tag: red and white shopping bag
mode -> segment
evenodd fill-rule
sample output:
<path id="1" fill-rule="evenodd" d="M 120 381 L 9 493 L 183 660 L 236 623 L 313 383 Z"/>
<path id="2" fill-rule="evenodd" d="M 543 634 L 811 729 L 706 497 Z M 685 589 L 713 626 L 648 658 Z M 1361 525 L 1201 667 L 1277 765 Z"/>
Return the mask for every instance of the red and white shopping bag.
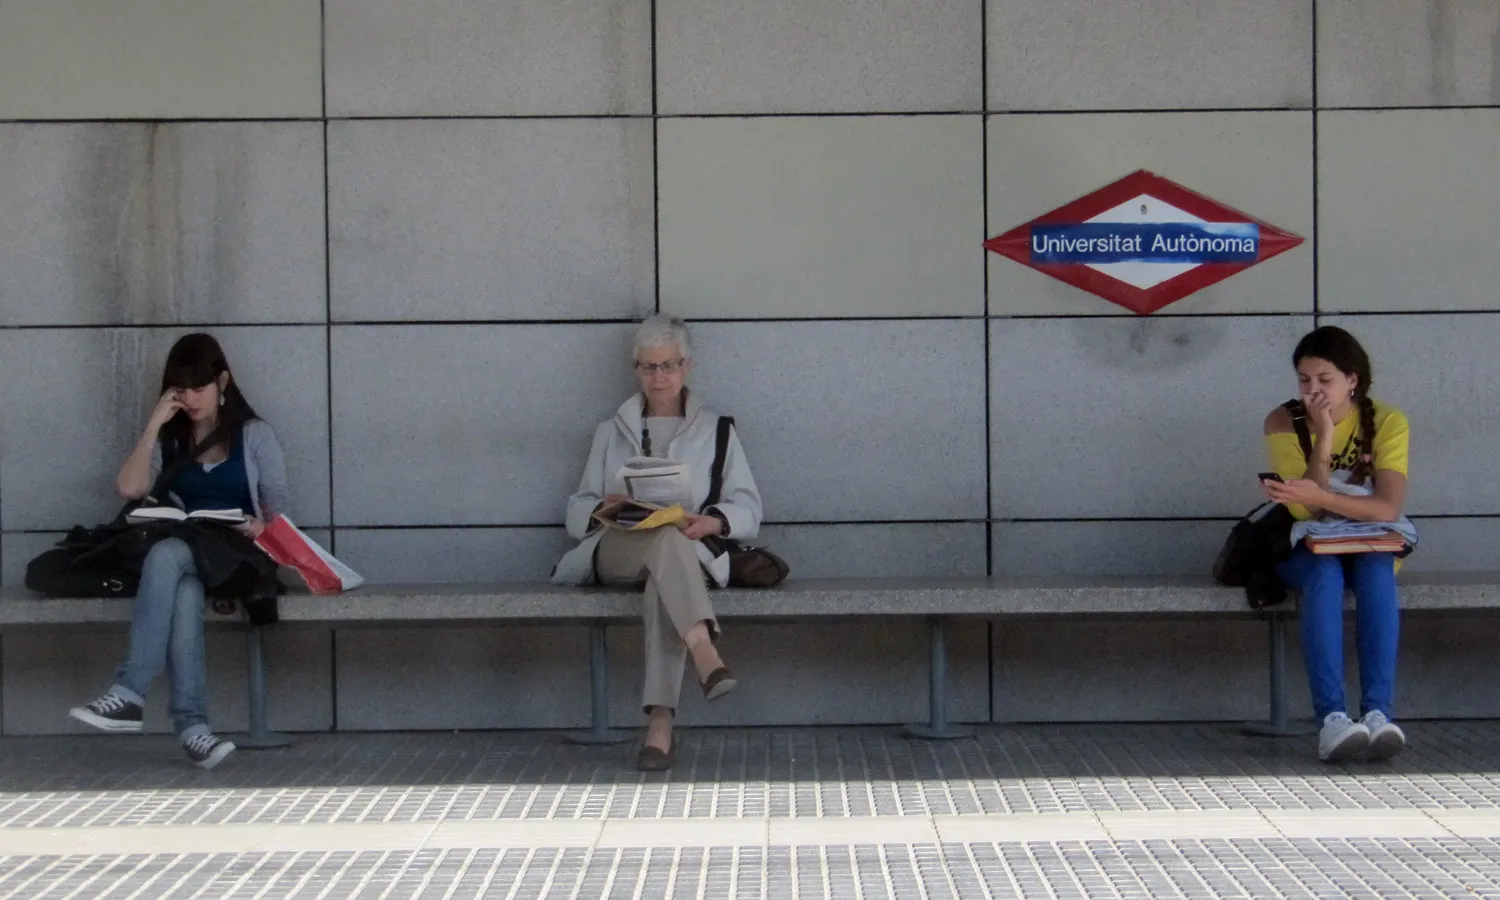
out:
<path id="1" fill-rule="evenodd" d="M 364 582 L 364 578 L 339 561 L 309 538 L 286 516 L 277 513 L 256 539 L 256 544 L 280 565 L 295 569 L 313 594 L 334 594 L 359 587 Z"/>

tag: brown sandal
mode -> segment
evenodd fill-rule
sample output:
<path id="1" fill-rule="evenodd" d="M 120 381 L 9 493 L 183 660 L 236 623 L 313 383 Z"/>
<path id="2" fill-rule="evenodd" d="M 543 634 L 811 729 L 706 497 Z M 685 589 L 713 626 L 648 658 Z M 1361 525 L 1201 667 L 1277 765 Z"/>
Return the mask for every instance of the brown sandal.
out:
<path id="1" fill-rule="evenodd" d="M 737 687 L 737 680 L 733 674 L 727 666 L 721 666 L 716 669 L 700 684 L 706 700 L 712 701 L 725 695 Z"/>
<path id="2" fill-rule="evenodd" d="M 637 756 L 636 766 L 639 771 L 653 772 L 670 770 L 675 764 L 675 735 L 672 736 L 669 749 L 665 751 L 650 745 L 643 745 Z"/>

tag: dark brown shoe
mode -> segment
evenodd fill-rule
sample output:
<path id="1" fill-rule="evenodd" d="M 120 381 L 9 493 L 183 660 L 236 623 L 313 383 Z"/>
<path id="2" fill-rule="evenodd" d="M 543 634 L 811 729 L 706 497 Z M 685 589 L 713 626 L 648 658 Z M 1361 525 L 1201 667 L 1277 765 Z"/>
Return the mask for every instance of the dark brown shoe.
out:
<path id="1" fill-rule="evenodd" d="M 721 666 L 716 669 L 700 684 L 706 700 L 712 701 L 725 695 L 737 687 L 737 681 L 733 674 L 727 666 Z"/>
<path id="2" fill-rule="evenodd" d="M 675 764 L 675 734 L 671 740 L 669 749 L 665 751 L 650 745 L 643 745 L 637 756 L 636 766 L 639 771 L 654 772 L 670 770 Z"/>

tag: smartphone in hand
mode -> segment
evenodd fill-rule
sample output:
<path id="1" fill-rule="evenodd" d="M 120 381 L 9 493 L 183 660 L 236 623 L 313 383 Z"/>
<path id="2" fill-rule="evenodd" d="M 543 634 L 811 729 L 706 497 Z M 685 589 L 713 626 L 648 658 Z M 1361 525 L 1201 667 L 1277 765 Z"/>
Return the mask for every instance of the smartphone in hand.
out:
<path id="1" fill-rule="evenodd" d="M 1280 483 L 1284 483 L 1284 479 L 1277 473 L 1273 472 L 1260 472 L 1257 477 L 1261 481 L 1270 481 Z"/>

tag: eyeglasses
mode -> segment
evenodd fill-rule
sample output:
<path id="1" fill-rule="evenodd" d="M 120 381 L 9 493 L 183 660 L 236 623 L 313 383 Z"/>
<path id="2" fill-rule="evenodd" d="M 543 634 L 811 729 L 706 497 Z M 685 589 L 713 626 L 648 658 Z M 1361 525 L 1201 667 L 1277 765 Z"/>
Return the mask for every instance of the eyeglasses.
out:
<path id="1" fill-rule="evenodd" d="M 675 374 L 687 363 L 684 357 L 657 363 L 644 363 L 638 361 L 634 363 L 636 371 L 646 376 L 658 371 L 666 374 Z"/>

